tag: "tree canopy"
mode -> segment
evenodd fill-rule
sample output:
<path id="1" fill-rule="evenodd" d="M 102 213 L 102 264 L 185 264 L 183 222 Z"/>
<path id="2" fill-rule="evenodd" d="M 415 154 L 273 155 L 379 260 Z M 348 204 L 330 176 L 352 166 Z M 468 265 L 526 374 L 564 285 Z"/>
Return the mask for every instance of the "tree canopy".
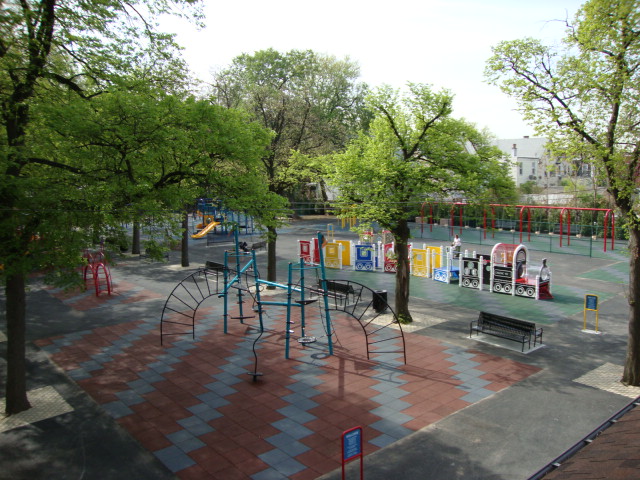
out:
<path id="1" fill-rule="evenodd" d="M 261 182 L 262 173 L 255 168 L 271 138 L 267 130 L 248 120 L 246 114 L 195 100 L 186 94 L 189 78 L 172 36 L 155 31 L 155 18 L 162 14 L 182 14 L 200 20 L 199 1 L 147 0 L 123 3 L 109 0 L 96 3 L 73 1 L 61 5 L 54 0 L 4 2 L 0 15 L 0 252 L 1 263 L 0 276 L 6 291 L 7 349 L 6 414 L 15 414 L 30 407 L 26 394 L 25 339 L 27 275 L 36 270 L 55 274 L 62 283 L 72 282 L 83 251 L 110 227 L 152 214 L 158 222 L 182 205 L 199 188 L 214 193 L 223 191 L 235 208 L 243 205 L 264 215 L 260 209 L 282 208 Z"/>
<path id="2" fill-rule="evenodd" d="M 405 321 L 412 320 L 408 305 L 409 283 L 408 256 L 408 242 L 410 235 L 408 219 L 417 215 L 424 200 L 456 194 L 471 199 L 494 199 L 502 195 L 512 193 L 514 187 L 507 174 L 506 167 L 500 160 L 502 155 L 498 149 L 492 146 L 489 138 L 467 122 L 451 117 L 453 95 L 445 90 L 434 92 L 430 86 L 421 84 L 409 84 L 405 93 L 386 87 L 379 88 L 368 97 L 367 104 L 374 116 L 369 130 L 361 132 L 347 147 L 343 153 L 333 155 L 328 166 L 332 184 L 339 190 L 338 203 L 345 215 L 358 218 L 365 222 L 376 222 L 394 235 L 398 264 L 396 287 L 396 313 Z"/>
<path id="3" fill-rule="evenodd" d="M 230 66 L 216 74 L 211 98 L 212 102 L 231 108 L 239 108 L 249 113 L 254 120 L 274 133 L 262 162 L 270 191 L 282 196 L 289 196 L 306 181 L 323 182 L 321 177 L 305 178 L 296 164 L 291 162 L 293 151 L 311 157 L 330 153 L 344 146 L 351 135 L 367 121 L 367 113 L 361 108 L 367 86 L 357 82 L 360 67 L 348 59 L 340 60 L 308 50 L 293 50 L 283 53 L 270 49 L 237 56 Z M 269 241 L 267 277 L 271 282 L 276 280 L 276 247 L 277 231 L 275 225 L 268 230 Z M 314 170 L 303 170 L 312 175 Z"/>
<path id="4" fill-rule="evenodd" d="M 547 46 L 535 39 L 529 38 L 501 43 L 496 46 L 486 68 L 487 78 L 516 100 L 526 119 L 536 127 L 537 132 L 550 138 L 552 148 L 570 158 L 589 158 L 607 178 L 607 188 L 629 231 L 630 275 L 628 300 L 630 305 L 629 338 L 623 381 L 632 385 L 640 385 L 640 310 L 637 303 L 640 290 L 640 219 L 638 215 L 637 189 L 639 183 L 640 135 L 640 3 L 636 0 L 589 0 L 581 7 L 572 23 L 568 22 L 563 44 L 558 47 Z"/>

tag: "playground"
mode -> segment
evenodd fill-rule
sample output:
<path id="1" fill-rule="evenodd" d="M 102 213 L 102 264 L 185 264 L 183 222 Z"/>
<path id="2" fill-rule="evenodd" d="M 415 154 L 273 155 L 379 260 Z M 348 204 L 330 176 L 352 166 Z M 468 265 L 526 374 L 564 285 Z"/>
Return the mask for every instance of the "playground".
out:
<path id="1" fill-rule="evenodd" d="M 545 257 L 552 274 L 552 300 L 536 300 L 437 281 L 430 276 L 411 276 L 411 305 L 415 323 L 401 326 L 394 323 L 392 306 L 382 303 L 381 291 L 393 299 L 395 276 L 385 268 L 328 267 L 323 273 L 314 258 L 300 262 L 300 240 L 313 242 L 319 230 L 329 238 L 328 222 L 335 240 L 358 242 L 358 237 L 334 221 L 312 219 L 292 222 L 278 238 L 278 285 L 268 285 L 260 274 L 266 271 L 266 252 L 237 248 L 242 241 L 249 245 L 261 239 L 245 230 L 237 239 L 227 233 L 208 246 L 206 237 L 191 239 L 192 268 L 179 268 L 178 252 L 171 252 L 168 263 L 150 262 L 135 256 L 125 256 L 109 269 L 109 292 L 89 284 L 86 291 L 66 292 L 38 284 L 30 291 L 29 356 L 35 387 L 53 387 L 67 406 L 62 414 L 5 430 L 0 436 L 2 466 L 12 478 L 40 478 L 38 472 L 63 469 L 70 477 L 82 472 L 94 478 L 340 478 L 340 436 L 345 430 L 363 426 L 366 478 L 421 478 L 429 471 L 433 478 L 527 478 L 640 394 L 636 389 L 623 390 L 616 380 L 624 357 L 626 337 L 626 257 L 618 245 L 601 258 L 527 249 L 528 261 L 537 267 Z M 493 338 L 469 338 L 469 324 L 481 310 L 529 320 L 545 327 L 544 346 L 522 354 L 519 347 Z M 583 333 L 584 295 L 598 295 L 601 334 Z M 415 244 L 447 249 L 448 241 L 419 237 L 420 224 L 413 225 Z M 462 250 L 492 252 L 466 240 L 464 234 Z M 106 268 L 96 267 L 87 271 L 100 284 Z"/>

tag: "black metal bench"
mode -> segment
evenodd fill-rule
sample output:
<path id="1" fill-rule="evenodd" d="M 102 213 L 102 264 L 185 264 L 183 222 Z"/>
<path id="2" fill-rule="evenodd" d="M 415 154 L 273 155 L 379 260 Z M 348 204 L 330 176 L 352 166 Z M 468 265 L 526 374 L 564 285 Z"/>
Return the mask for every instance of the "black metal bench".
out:
<path id="1" fill-rule="evenodd" d="M 250 248 L 252 250 L 266 249 L 266 241 L 260 241 L 252 244 Z"/>
<path id="2" fill-rule="evenodd" d="M 336 305 L 345 306 L 349 304 L 349 295 L 355 295 L 355 292 L 351 284 L 327 280 L 326 281 L 326 288 L 328 296 L 334 299 Z M 318 295 L 323 295 L 324 293 L 321 282 L 318 282 L 318 288 L 316 291 Z"/>
<path id="3" fill-rule="evenodd" d="M 535 323 L 507 317 L 486 312 L 480 312 L 477 320 L 470 321 L 470 338 L 474 331 L 507 339 L 522 343 L 522 351 L 524 351 L 525 344 L 528 344 L 528 348 L 531 349 L 531 340 L 533 336 L 534 348 L 538 343 L 542 343 L 543 328 L 536 328 Z"/>

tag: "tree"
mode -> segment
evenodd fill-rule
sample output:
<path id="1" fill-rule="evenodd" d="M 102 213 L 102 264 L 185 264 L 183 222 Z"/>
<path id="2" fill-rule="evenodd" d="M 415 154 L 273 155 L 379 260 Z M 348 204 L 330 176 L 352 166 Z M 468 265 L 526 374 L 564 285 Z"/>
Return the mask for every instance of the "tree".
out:
<path id="1" fill-rule="evenodd" d="M 548 136 L 554 148 L 571 158 L 590 158 L 606 175 L 609 193 L 625 222 L 629 237 L 630 267 L 628 300 L 629 304 L 629 336 L 622 383 L 636 386 L 640 385 L 640 228 L 638 213 L 637 190 L 639 184 L 640 130 L 640 2 L 633 0 L 589 0 L 577 12 L 573 25 L 568 24 L 563 48 L 548 47 L 533 38 L 500 43 L 496 46 L 486 68 L 487 78 L 516 100 L 526 119 L 534 125 L 539 133 Z"/>
<path id="2" fill-rule="evenodd" d="M 250 113 L 254 119 L 274 133 L 268 150 L 262 161 L 270 191 L 278 195 L 286 196 L 299 186 L 300 179 L 290 161 L 293 150 L 311 156 L 326 154 L 344 146 L 349 136 L 366 120 L 360 107 L 367 86 L 355 82 L 359 75 L 359 67 L 348 59 L 340 60 L 308 51 L 293 50 L 284 54 L 271 49 L 238 56 L 229 67 L 216 74 L 211 101 L 230 108 L 240 108 Z M 276 256 L 277 222 L 268 228 L 268 257 L 267 280 L 276 281 Z"/>
<path id="3" fill-rule="evenodd" d="M 349 144 L 345 151 L 332 157 L 330 177 L 332 182 L 339 190 L 338 203 L 347 216 L 354 216 L 366 222 L 375 222 L 393 234 L 397 259 L 395 302 L 396 313 L 402 322 L 410 322 L 412 318 L 409 308 L 409 219 L 419 214 L 421 205 L 425 199 L 457 193 L 464 194 L 469 198 L 487 199 L 513 192 L 513 185 L 507 174 L 506 165 L 501 162 L 502 153 L 490 144 L 490 138 L 465 122 L 451 117 L 453 96 L 447 91 L 434 92 L 428 85 L 410 84 L 404 96 L 389 87 L 382 87 L 368 97 L 368 104 L 375 116 L 369 132 L 363 132 Z"/>
<path id="4" fill-rule="evenodd" d="M 10 0 L 3 3 L 0 13 L 0 119 L 2 130 L 0 138 L 0 257 L 3 263 L 2 278 L 6 291 L 7 354 L 6 414 L 15 414 L 30 407 L 26 393 L 25 343 L 26 281 L 28 272 L 44 268 L 60 276 L 79 261 L 79 255 L 89 236 L 87 227 L 93 225 L 100 212 L 96 201 L 101 193 L 87 188 L 81 177 L 83 166 L 47 154 L 37 148 L 39 123 L 34 113 L 35 106 L 58 101 L 70 93 L 89 99 L 114 84 L 123 71 L 137 71 L 141 81 L 149 82 L 175 75 L 175 84 L 188 82 L 179 72 L 186 70 L 181 62 L 175 61 L 177 50 L 171 36 L 157 33 L 153 28 L 153 16 L 171 12 L 174 5 L 185 4 L 187 13 L 200 17 L 196 1 L 146 0 L 122 3 L 116 0 L 104 0 L 98 3 L 73 0 L 62 3 L 55 0 Z M 147 12 L 148 18 L 140 16 L 141 11 Z"/>
<path id="5" fill-rule="evenodd" d="M 141 90 L 131 84 L 124 88 L 115 88 L 88 101 L 72 97 L 67 105 L 50 108 L 46 119 L 51 131 L 55 131 L 49 147 L 84 164 L 85 174 L 91 178 L 90 182 L 102 182 L 105 186 L 102 200 L 110 210 L 117 211 L 119 220 L 133 224 L 133 253 L 140 253 L 140 227 L 147 227 L 146 252 L 158 251 L 167 238 L 173 238 L 179 212 L 205 191 L 218 196 L 242 210 L 250 208 L 267 192 L 258 166 L 271 137 L 267 130 L 252 122 L 240 111 L 210 104 L 204 100 L 185 98 L 148 88 Z M 90 169 L 88 159 L 99 159 Z M 164 220 L 167 229 L 158 229 L 159 223 Z M 184 267 L 189 262 L 183 257 Z"/>

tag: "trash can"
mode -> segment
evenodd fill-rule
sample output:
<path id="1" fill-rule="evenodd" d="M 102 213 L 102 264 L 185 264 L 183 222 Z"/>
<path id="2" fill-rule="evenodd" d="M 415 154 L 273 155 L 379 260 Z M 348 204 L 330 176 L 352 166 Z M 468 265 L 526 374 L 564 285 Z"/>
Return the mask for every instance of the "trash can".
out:
<path id="1" fill-rule="evenodd" d="M 375 312 L 379 313 L 383 313 L 387 308 L 387 290 L 373 290 L 373 308 Z"/>

